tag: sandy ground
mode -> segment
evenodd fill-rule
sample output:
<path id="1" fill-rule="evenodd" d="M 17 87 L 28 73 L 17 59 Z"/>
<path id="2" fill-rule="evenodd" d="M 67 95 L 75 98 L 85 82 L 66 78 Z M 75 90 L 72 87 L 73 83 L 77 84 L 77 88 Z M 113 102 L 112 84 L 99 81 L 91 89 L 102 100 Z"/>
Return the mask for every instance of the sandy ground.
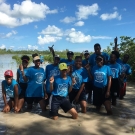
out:
<path id="1" fill-rule="evenodd" d="M 73 120 L 69 114 L 65 114 L 61 109 L 59 112 L 60 115 L 58 120 L 56 121 L 53 120 L 49 118 L 49 111 L 48 111 L 44 114 L 42 114 L 40 108 L 36 109 L 36 107 L 31 111 L 33 112 L 26 112 L 18 114 L 11 113 L 5 114 L 4 115 L 1 111 L 0 114 L 0 135 L 53 135 L 51 134 L 60 135 L 120 135 L 135 134 L 135 103 L 135 85 L 129 84 L 128 83 L 127 90 L 127 94 L 124 99 L 125 100 L 118 100 L 118 102 L 117 107 L 112 107 L 113 112 L 113 116 L 107 116 L 103 105 L 100 113 L 97 113 L 94 106 L 88 104 L 87 110 L 86 114 L 79 113 L 79 116 L 77 120 Z"/>

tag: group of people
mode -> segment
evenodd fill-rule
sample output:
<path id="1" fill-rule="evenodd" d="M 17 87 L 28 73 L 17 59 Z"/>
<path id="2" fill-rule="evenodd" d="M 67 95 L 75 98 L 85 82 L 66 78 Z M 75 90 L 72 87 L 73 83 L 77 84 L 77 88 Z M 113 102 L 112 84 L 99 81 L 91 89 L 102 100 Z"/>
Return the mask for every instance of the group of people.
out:
<path id="1" fill-rule="evenodd" d="M 67 112 L 71 114 L 73 119 L 77 119 L 78 115 L 76 108 L 73 107 L 73 104 L 80 104 L 81 110 L 82 113 L 86 113 L 87 101 L 91 101 L 93 98 L 93 104 L 99 112 L 102 105 L 104 105 L 108 115 L 112 115 L 111 105 L 116 105 L 117 98 L 123 99 L 123 97 L 126 93 L 126 82 L 127 76 L 131 74 L 131 69 L 129 64 L 127 64 L 129 57 L 128 53 L 124 55 L 123 59 L 119 59 L 120 55 L 118 51 L 112 51 L 109 57 L 108 53 L 101 52 L 101 47 L 98 43 L 94 45 L 94 52 L 91 56 L 88 50 L 84 51 L 82 56 L 82 54 L 74 58 L 74 54 L 71 50 L 67 52 L 67 59 L 63 59 L 58 55 L 56 55 L 52 47 L 49 48 L 53 55 L 53 63 L 46 66 L 45 70 L 40 67 L 40 58 L 37 53 L 32 55 L 33 59 L 34 66 L 27 67 L 30 59 L 29 56 L 25 55 L 21 57 L 22 63 L 17 71 L 17 80 L 13 80 L 13 74 L 11 70 L 7 70 L 4 74 L 5 78 L 2 82 L 2 89 L 4 104 L 3 112 L 7 113 L 13 108 L 15 112 L 19 112 L 26 101 L 27 105 L 27 109 L 31 111 L 33 103 L 39 103 L 42 111 L 46 111 L 47 106 L 49 105 L 49 111 L 51 116 L 54 120 L 58 119 L 58 111 L 60 106 L 63 109 L 65 113 Z M 6 100 L 6 94 L 10 97 L 9 101 Z M 88 99 L 86 98 L 86 94 L 88 94 Z"/>

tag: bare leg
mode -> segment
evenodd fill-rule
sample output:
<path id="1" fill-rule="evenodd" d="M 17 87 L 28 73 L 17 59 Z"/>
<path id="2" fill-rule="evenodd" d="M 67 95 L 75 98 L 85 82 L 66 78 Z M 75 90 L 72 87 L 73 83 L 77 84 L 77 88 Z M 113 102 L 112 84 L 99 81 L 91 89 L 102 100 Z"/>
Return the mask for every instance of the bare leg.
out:
<path id="1" fill-rule="evenodd" d="M 81 112 L 84 113 L 86 113 L 86 103 L 87 105 L 86 101 L 80 101 L 81 108 Z"/>
<path id="2" fill-rule="evenodd" d="M 17 109 L 18 107 L 18 111 L 20 111 L 24 103 L 24 98 L 20 98 L 22 99 L 19 99 Z"/>
<path id="3" fill-rule="evenodd" d="M 58 116 L 53 116 L 52 118 L 53 120 L 57 120 L 58 118 Z"/>
<path id="4" fill-rule="evenodd" d="M 7 113 L 12 109 L 12 100 L 9 100 L 6 106 L 5 105 L 3 109 L 2 112 Z"/>
<path id="5" fill-rule="evenodd" d="M 106 110 L 108 115 L 112 115 L 111 102 L 108 100 L 107 99 L 104 103 Z"/>
<path id="6" fill-rule="evenodd" d="M 44 99 L 43 99 L 39 101 L 40 106 L 42 110 L 42 112 L 46 111 L 46 107 L 45 104 Z"/>
<path id="7" fill-rule="evenodd" d="M 72 108 L 67 112 L 71 114 L 73 119 L 77 119 L 78 115 L 77 111 L 73 108 Z"/>

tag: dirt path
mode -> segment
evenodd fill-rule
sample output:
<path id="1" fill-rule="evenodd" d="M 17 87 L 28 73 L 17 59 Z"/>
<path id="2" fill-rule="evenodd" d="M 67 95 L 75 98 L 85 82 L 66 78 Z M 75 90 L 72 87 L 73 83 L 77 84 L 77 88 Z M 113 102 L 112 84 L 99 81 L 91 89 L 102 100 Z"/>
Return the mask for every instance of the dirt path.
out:
<path id="1" fill-rule="evenodd" d="M 35 110 L 34 108 L 31 113 L 27 112 L 19 114 L 9 113 L 4 115 L 1 111 L 0 114 L 0 135 L 53 135 L 51 134 L 60 135 L 120 135 L 135 134 L 135 128 L 135 116 L 135 85 L 129 84 L 128 85 L 127 90 L 127 94 L 124 99 L 125 100 L 118 100 L 118 104 L 117 107 L 113 107 L 113 116 L 108 116 L 106 115 L 104 107 L 102 107 L 101 113 L 97 113 L 92 105 L 88 105 L 87 112 L 87 114 L 85 114 L 79 113 L 79 118 L 76 120 L 71 119 L 70 115 L 66 114 L 61 110 L 60 111 L 61 116 L 60 114 L 58 121 L 54 121 L 49 118 L 48 111 L 44 114 L 41 114 L 41 110 L 39 109 Z"/>

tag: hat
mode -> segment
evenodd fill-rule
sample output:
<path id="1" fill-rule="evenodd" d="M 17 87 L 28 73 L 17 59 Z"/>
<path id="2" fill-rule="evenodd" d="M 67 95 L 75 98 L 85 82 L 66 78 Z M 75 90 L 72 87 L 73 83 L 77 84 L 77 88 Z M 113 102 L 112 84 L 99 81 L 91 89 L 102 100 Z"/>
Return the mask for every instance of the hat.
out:
<path id="1" fill-rule="evenodd" d="M 13 77 L 13 72 L 11 70 L 7 70 L 6 72 L 5 70 L 4 76 L 8 76 Z"/>
<path id="2" fill-rule="evenodd" d="M 86 50 L 85 49 L 84 54 L 89 54 L 89 52 L 90 51 Z"/>
<path id="3" fill-rule="evenodd" d="M 35 56 L 33 59 L 34 61 L 39 60 L 40 60 L 40 57 L 39 56 Z"/>
<path id="4" fill-rule="evenodd" d="M 67 66 L 67 64 L 65 63 L 60 63 L 59 66 L 60 71 L 61 70 L 68 69 Z"/>
<path id="5" fill-rule="evenodd" d="M 73 55 L 75 54 L 71 51 L 69 51 L 68 50 L 67 55 Z"/>
<path id="6" fill-rule="evenodd" d="M 55 55 L 54 58 L 59 58 L 60 60 L 60 56 L 59 55 Z"/>

